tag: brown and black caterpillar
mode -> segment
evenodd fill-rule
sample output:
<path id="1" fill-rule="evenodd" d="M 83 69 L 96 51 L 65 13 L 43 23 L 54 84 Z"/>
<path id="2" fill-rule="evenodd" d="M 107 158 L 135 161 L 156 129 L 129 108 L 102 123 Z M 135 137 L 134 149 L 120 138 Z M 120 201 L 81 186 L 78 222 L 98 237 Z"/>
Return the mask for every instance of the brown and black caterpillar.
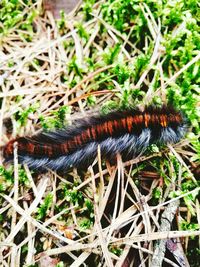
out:
<path id="1" fill-rule="evenodd" d="M 105 115 L 101 115 L 84 120 L 79 120 L 75 125 L 61 129 L 49 132 L 43 132 L 37 135 L 30 137 L 21 137 L 11 141 L 4 147 L 3 154 L 6 161 L 12 161 L 13 157 L 13 143 L 18 142 L 18 154 L 20 163 L 26 163 L 30 168 L 38 170 L 50 169 L 64 171 L 71 167 L 76 167 L 89 166 L 94 160 L 97 154 L 98 145 L 100 145 L 101 153 L 102 157 L 109 159 L 114 158 L 119 152 L 124 159 L 134 157 L 144 151 L 150 144 L 157 143 L 161 144 L 176 143 L 184 136 L 187 130 L 185 119 L 181 113 L 172 107 L 164 106 L 160 108 L 148 107 L 143 111 L 132 109 L 125 111 L 115 111 Z"/>

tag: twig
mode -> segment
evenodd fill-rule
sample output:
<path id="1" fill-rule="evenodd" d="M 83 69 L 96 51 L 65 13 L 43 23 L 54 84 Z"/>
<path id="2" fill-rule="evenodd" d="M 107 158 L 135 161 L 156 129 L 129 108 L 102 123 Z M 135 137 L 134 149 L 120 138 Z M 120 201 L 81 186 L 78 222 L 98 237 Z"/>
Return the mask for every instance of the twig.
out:
<path id="1" fill-rule="evenodd" d="M 176 201 L 172 202 L 168 205 L 168 206 L 164 211 L 161 218 L 161 223 L 159 231 L 161 232 L 166 231 L 170 231 L 172 221 L 174 218 L 176 212 L 179 205 L 179 200 Z M 161 240 L 159 240 L 156 245 L 151 264 L 150 266 L 153 267 L 161 267 L 164 258 L 166 247 L 167 240 L 165 239 Z"/>

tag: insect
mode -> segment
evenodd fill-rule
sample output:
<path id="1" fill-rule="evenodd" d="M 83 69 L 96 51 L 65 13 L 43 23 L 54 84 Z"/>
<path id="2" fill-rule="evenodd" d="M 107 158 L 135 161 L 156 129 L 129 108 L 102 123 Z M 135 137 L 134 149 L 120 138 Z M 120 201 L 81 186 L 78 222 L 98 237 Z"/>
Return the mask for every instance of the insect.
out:
<path id="1" fill-rule="evenodd" d="M 75 125 L 49 132 L 43 132 L 37 135 L 30 137 L 20 137 L 11 141 L 4 147 L 3 154 L 6 161 L 13 161 L 13 146 L 16 141 L 18 145 L 18 155 L 20 163 L 26 163 L 31 169 L 42 170 L 48 169 L 64 171 L 71 167 L 81 168 L 83 166 L 89 166 L 94 160 L 97 154 L 98 145 L 100 146 L 101 156 L 107 159 L 111 160 L 115 158 L 117 153 L 121 154 L 123 159 L 129 159 L 143 152 L 149 145 L 154 143 L 159 144 L 177 143 L 186 133 L 187 127 L 184 116 L 178 111 L 172 107 L 168 106 L 163 106 L 160 108 L 150 106 L 145 108 L 143 112 L 138 109 L 130 109 L 126 111 L 114 111 L 106 115 L 101 115 L 77 121 Z"/>

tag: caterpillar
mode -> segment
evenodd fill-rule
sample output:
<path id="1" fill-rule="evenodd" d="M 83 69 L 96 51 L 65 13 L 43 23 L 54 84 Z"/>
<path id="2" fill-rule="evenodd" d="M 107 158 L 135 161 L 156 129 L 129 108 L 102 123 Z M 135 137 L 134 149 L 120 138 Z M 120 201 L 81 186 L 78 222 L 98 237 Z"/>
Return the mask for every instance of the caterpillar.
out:
<path id="1" fill-rule="evenodd" d="M 13 160 L 13 144 L 17 142 L 19 162 L 28 165 L 31 169 L 42 170 L 48 169 L 64 171 L 72 167 L 80 168 L 84 166 L 89 166 L 94 160 L 97 154 L 98 145 L 100 147 L 101 155 L 105 158 L 111 160 L 115 158 L 117 153 L 121 154 L 123 159 L 132 158 L 141 153 L 151 144 L 160 144 L 177 143 L 185 134 L 187 130 L 186 120 L 182 114 L 174 108 L 169 106 L 163 106 L 160 108 L 150 106 L 141 111 L 138 109 L 130 109 L 126 111 L 114 111 L 106 115 L 100 115 L 77 121 L 75 125 L 53 131 L 40 133 L 31 137 L 20 137 L 9 142 L 5 146 L 3 150 L 3 154 L 6 162 Z"/>

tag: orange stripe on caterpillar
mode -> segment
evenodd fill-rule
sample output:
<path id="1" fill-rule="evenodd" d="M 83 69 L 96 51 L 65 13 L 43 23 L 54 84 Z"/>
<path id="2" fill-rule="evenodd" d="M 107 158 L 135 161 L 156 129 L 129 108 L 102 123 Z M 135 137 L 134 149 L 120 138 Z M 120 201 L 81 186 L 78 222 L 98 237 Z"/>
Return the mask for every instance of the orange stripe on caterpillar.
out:
<path id="1" fill-rule="evenodd" d="M 151 118 L 151 116 L 149 114 L 145 113 L 144 116 L 145 127 L 147 128 L 149 124 L 149 122 Z"/>
<path id="2" fill-rule="evenodd" d="M 128 116 L 126 120 L 127 124 L 127 129 L 129 133 L 131 132 L 132 128 L 133 121 L 133 117 L 129 116 Z"/>

